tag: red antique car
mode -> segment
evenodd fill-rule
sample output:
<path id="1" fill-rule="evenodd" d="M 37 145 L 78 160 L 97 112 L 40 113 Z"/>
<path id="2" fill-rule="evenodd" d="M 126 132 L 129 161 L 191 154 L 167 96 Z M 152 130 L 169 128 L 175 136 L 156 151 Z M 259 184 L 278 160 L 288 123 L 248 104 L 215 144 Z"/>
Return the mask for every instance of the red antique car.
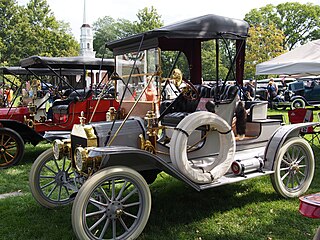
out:
<path id="1" fill-rule="evenodd" d="M 24 143 L 30 143 L 35 145 L 44 140 L 50 140 L 58 138 L 63 138 L 63 134 L 69 134 L 74 124 L 79 123 L 79 119 L 81 112 L 88 122 L 102 121 L 106 119 L 106 110 L 113 106 L 117 108 L 118 104 L 114 99 L 114 94 L 112 94 L 112 86 L 108 80 L 108 76 L 113 70 L 115 61 L 106 59 L 77 57 L 47 57 L 34 56 L 21 60 L 21 67 L 2 68 L 3 75 L 12 75 L 21 78 L 20 82 L 29 81 L 31 91 L 33 92 L 32 96 L 21 96 L 27 91 L 23 88 L 24 84 L 17 88 L 15 96 L 20 96 L 20 101 L 16 100 L 14 105 L 2 108 L 0 108 L 0 168 L 7 168 L 17 163 L 23 158 L 24 152 Z M 104 96 L 98 98 L 97 89 L 92 88 L 93 83 L 100 87 L 99 92 L 103 91 Z M 93 82 L 96 76 L 101 77 L 102 81 Z M 48 75 L 52 79 L 52 83 L 47 82 Z M 88 84 L 86 80 L 92 80 Z M 46 137 L 43 136 L 47 133 Z"/>

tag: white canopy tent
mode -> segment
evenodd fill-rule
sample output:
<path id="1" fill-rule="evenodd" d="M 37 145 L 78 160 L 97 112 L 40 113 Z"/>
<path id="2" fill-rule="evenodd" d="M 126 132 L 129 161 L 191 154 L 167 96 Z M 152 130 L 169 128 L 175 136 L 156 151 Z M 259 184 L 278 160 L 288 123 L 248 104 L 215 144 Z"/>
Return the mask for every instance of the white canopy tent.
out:
<path id="1" fill-rule="evenodd" d="M 256 65 L 256 75 L 267 75 L 271 74 L 286 75 L 320 75 L 320 39 L 318 39 L 296 48 L 290 51 L 270 60 Z"/>

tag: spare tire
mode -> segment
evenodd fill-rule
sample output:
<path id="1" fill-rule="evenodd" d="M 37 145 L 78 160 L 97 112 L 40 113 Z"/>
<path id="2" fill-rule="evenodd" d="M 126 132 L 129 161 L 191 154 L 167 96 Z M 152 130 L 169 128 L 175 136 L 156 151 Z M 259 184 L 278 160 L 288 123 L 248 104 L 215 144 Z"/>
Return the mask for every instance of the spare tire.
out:
<path id="1" fill-rule="evenodd" d="M 199 111 L 200 112 L 195 112 L 189 115 L 182 120 L 175 129 L 171 138 L 170 153 L 171 160 L 174 166 L 187 177 L 191 180 L 197 183 L 209 183 L 216 180 L 224 175 L 228 170 L 233 162 L 236 148 L 235 139 L 231 126 L 223 119 L 217 115 L 211 112 Z M 211 133 L 208 133 L 207 138 L 213 137 L 216 138 L 217 134 L 213 134 L 216 130 L 219 134 L 219 140 L 220 146 L 218 155 L 209 161 L 211 162 L 205 166 L 197 167 L 191 164 L 188 159 L 187 150 L 187 144 L 188 138 L 194 130 L 205 125 L 209 125 Z M 211 149 L 214 149 L 213 145 Z"/>

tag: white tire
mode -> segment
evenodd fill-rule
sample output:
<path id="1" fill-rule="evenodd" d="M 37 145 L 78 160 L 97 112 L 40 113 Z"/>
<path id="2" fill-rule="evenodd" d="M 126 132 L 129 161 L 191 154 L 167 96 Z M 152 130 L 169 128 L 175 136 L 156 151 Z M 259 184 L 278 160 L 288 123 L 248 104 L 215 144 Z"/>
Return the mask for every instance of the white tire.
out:
<path id="1" fill-rule="evenodd" d="M 286 198 L 292 198 L 300 196 L 305 193 L 308 189 L 312 181 L 314 173 L 315 165 L 314 157 L 313 152 L 309 144 L 305 139 L 298 137 L 293 137 L 284 143 L 276 157 L 274 164 L 274 174 L 270 175 L 273 186 L 276 191 L 282 196 Z"/>
<path id="2" fill-rule="evenodd" d="M 66 205 L 70 203 L 74 200 L 75 194 L 80 186 L 81 185 L 76 183 L 76 175 L 71 166 L 71 160 L 65 156 L 61 159 L 57 160 L 54 157 L 52 148 L 45 150 L 42 154 L 41 153 L 38 157 L 34 162 L 31 168 L 29 176 L 29 184 L 31 192 L 36 201 L 43 206 L 47 208 L 54 208 L 60 206 Z"/>
<path id="3" fill-rule="evenodd" d="M 304 100 L 300 98 L 293 100 L 291 104 L 291 108 L 292 110 L 298 108 L 305 108 L 306 104 Z"/>
<path id="4" fill-rule="evenodd" d="M 186 176 L 191 180 L 197 183 L 209 183 L 223 176 L 229 169 L 234 159 L 236 145 L 235 144 L 235 138 L 230 125 L 227 122 L 217 115 L 211 112 L 199 111 L 191 114 L 184 118 L 178 125 L 172 136 L 170 148 L 170 157 L 175 167 L 177 168 Z M 188 136 L 199 127 L 206 125 L 210 125 L 210 131 L 218 131 L 219 133 L 220 150 L 218 155 L 211 163 L 204 167 L 199 168 L 190 165 L 187 154 L 187 148 Z M 216 137 L 216 135 L 208 133 L 207 138 Z"/>
<path id="5" fill-rule="evenodd" d="M 75 199 L 72 210 L 72 224 L 74 232 L 79 240 L 88 239 L 135 239 L 140 235 L 148 221 L 151 209 L 151 196 L 149 188 L 143 177 L 136 171 L 127 167 L 120 166 L 116 166 L 100 170 L 86 181 L 78 193 Z"/>

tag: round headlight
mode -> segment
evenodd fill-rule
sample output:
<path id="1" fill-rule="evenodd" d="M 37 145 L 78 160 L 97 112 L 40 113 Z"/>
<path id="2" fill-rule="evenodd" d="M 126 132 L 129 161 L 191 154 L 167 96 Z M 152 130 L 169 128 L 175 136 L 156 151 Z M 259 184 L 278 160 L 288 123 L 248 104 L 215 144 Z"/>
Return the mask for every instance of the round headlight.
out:
<path id="1" fill-rule="evenodd" d="M 58 160 L 62 158 L 63 151 L 63 147 L 64 143 L 60 140 L 54 140 L 53 145 L 53 154 L 55 159 Z"/>
<path id="2" fill-rule="evenodd" d="M 76 167 L 78 171 L 82 171 L 84 169 L 87 157 L 87 152 L 84 148 L 80 147 L 78 147 L 75 149 L 74 158 Z"/>

